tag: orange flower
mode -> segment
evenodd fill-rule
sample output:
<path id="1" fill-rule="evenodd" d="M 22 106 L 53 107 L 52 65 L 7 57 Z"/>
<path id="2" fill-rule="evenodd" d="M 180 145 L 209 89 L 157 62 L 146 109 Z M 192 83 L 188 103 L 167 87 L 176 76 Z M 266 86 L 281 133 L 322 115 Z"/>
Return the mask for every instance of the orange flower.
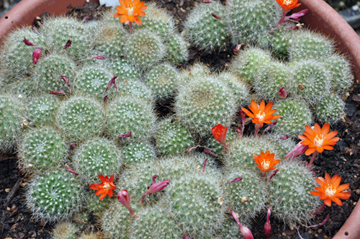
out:
<path id="1" fill-rule="evenodd" d="M 99 201 L 101 200 L 107 195 L 111 198 L 113 194 L 113 190 L 117 188 L 116 187 L 113 182 L 114 180 L 114 175 L 111 175 L 110 179 L 109 180 L 108 176 L 103 177 L 105 176 L 99 174 L 98 177 L 100 178 L 101 182 L 102 183 L 95 184 L 91 184 L 90 187 L 93 190 L 97 190 L 95 194 L 97 196 L 101 194 Z"/>
<path id="2" fill-rule="evenodd" d="M 302 131 L 305 136 L 301 135 L 297 136 L 302 140 L 301 144 L 303 145 L 307 145 L 309 147 L 305 152 L 306 155 L 310 155 L 316 151 L 320 153 L 321 153 L 325 150 L 323 149 L 329 150 L 333 150 L 333 147 L 329 145 L 335 145 L 339 139 L 339 137 L 333 137 L 336 136 L 338 132 L 336 131 L 329 133 L 330 125 L 327 123 L 324 124 L 322 130 L 319 125 L 320 124 L 315 123 L 313 131 L 311 127 L 307 125 L 306 124 L 305 129 L 307 131 Z"/>
<path id="3" fill-rule="evenodd" d="M 298 3 L 298 0 L 276 0 L 278 3 L 284 10 L 289 11 L 301 5 L 301 3 Z"/>
<path id="4" fill-rule="evenodd" d="M 225 127 L 220 124 L 214 126 L 211 131 L 212 134 L 217 141 L 223 145 L 226 151 L 228 150 L 226 143 L 226 135 L 228 127 L 225 128 Z"/>
<path id="5" fill-rule="evenodd" d="M 281 161 L 275 158 L 274 160 L 275 153 L 270 154 L 270 151 L 266 151 L 265 153 L 263 152 L 260 153 L 260 155 L 253 155 L 254 159 L 254 161 L 259 165 L 256 165 L 261 171 L 265 173 L 265 172 L 270 171 L 276 169 L 276 167 L 273 167 Z"/>
<path id="6" fill-rule="evenodd" d="M 143 24 L 140 18 L 140 17 L 145 16 L 145 14 L 144 10 L 148 9 L 147 8 L 147 5 L 143 5 L 146 3 L 139 0 L 133 0 L 135 1 L 129 0 L 119 0 L 120 6 L 116 7 L 118 13 L 114 14 L 114 17 L 121 17 L 120 20 L 121 23 L 127 23 L 136 21 L 135 22 L 139 25 Z"/>
<path id="7" fill-rule="evenodd" d="M 271 110 L 273 103 L 269 102 L 265 107 L 265 103 L 263 99 L 261 102 L 259 107 L 254 100 L 251 100 L 251 106 L 248 108 L 252 111 L 251 112 L 243 107 L 242 108 L 246 115 L 252 118 L 252 122 L 259 125 L 261 128 L 264 124 L 262 123 L 271 124 L 271 120 L 277 119 L 282 116 L 278 115 L 273 115 L 277 110 L 275 109 Z"/>
<path id="8" fill-rule="evenodd" d="M 336 174 L 331 178 L 329 174 L 325 173 L 325 179 L 321 177 L 315 179 L 316 181 L 320 186 L 321 187 L 315 187 L 315 191 L 310 191 L 311 194 L 315 196 L 319 196 L 321 200 L 324 200 L 324 202 L 327 206 L 331 206 L 331 201 L 335 202 L 337 205 L 342 206 L 342 201 L 341 203 L 340 199 L 346 199 L 350 198 L 350 192 L 342 192 L 345 190 L 349 187 L 349 184 L 346 184 L 340 185 L 341 180 L 340 176 Z"/>

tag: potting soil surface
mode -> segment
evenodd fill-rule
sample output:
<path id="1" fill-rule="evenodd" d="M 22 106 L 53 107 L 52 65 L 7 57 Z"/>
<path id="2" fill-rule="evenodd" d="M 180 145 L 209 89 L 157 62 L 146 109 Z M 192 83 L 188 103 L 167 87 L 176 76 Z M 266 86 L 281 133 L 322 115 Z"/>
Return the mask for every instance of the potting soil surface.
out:
<path id="1" fill-rule="evenodd" d="M 318 155 L 314 163 L 314 169 L 317 176 L 324 176 L 326 172 L 331 175 L 338 174 L 342 179 L 342 184 L 346 183 L 350 185 L 351 198 L 343 201 L 343 206 L 338 206 L 333 203 L 331 207 L 327 207 L 320 213 L 316 217 L 312 224 L 320 224 L 328 214 L 330 219 L 323 225 L 313 228 L 300 227 L 299 232 L 304 239 L 315 238 L 321 239 L 332 238 L 344 223 L 359 200 L 360 192 L 360 99 L 358 84 L 354 83 L 346 100 L 346 114 L 342 120 L 330 128 L 339 132 L 338 135 L 341 139 L 336 145 L 332 151 L 326 151 Z M 37 221 L 32 215 L 25 203 L 25 191 L 30 177 L 18 171 L 16 153 L 8 155 L 0 155 L 0 238 L 15 238 L 19 239 L 34 238 L 51 238 L 53 224 Z M 211 54 L 194 48 L 190 48 L 190 61 L 177 67 L 185 68 L 197 62 L 203 62 L 211 69 L 215 71 L 221 71 L 228 68 L 234 54 L 232 49 L 228 48 Z M 169 13 L 173 15 L 179 31 L 183 32 L 183 24 L 189 11 L 198 3 L 192 0 L 157 0 L 159 6 L 167 9 Z M 88 15 L 94 20 L 98 19 L 106 8 L 95 3 L 89 3 L 84 7 L 75 7 L 69 6 L 69 15 L 76 17 L 81 20 Z M 275 218 L 271 217 L 271 238 L 300 238 L 296 229 L 286 226 Z M 255 238 L 266 238 L 263 234 L 266 215 L 264 214 L 257 217 L 253 222 L 251 230 Z M 92 230 L 100 230 L 99 224 L 91 214 L 88 223 L 79 224 L 78 234 Z M 163 105 L 158 104 L 156 108 L 160 116 L 173 114 L 171 104 Z M 253 131 L 249 123 L 245 132 Z M 41 21 L 37 21 L 36 25 L 41 26 Z"/>

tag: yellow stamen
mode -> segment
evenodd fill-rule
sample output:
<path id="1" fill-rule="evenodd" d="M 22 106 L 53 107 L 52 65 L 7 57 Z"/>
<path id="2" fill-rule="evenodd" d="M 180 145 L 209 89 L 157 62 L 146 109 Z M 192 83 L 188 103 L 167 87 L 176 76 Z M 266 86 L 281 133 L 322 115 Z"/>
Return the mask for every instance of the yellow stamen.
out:
<path id="1" fill-rule="evenodd" d="M 330 197 L 334 196 L 336 192 L 336 188 L 334 188 L 333 190 L 332 185 L 328 185 L 328 187 L 326 187 L 325 191 L 325 195 Z"/>
<path id="2" fill-rule="evenodd" d="M 262 168 L 265 169 L 269 169 L 270 163 L 269 161 L 263 161 L 261 164 Z"/>
<path id="3" fill-rule="evenodd" d="M 317 147 L 322 147 L 322 146 L 324 142 L 324 137 L 321 135 L 316 135 L 316 137 L 314 139 L 314 145 Z"/>
<path id="4" fill-rule="evenodd" d="M 265 116 L 266 116 L 266 113 L 261 111 L 256 115 L 256 119 L 257 117 L 259 121 L 263 121 Z"/>
<path id="5" fill-rule="evenodd" d="M 284 5 L 288 5 L 292 4 L 293 0 L 284 0 L 283 3 Z"/>
<path id="6" fill-rule="evenodd" d="M 134 9 L 135 11 L 134 6 L 130 6 L 126 8 L 127 12 L 127 13 L 128 16 L 132 16 L 134 13 Z"/>

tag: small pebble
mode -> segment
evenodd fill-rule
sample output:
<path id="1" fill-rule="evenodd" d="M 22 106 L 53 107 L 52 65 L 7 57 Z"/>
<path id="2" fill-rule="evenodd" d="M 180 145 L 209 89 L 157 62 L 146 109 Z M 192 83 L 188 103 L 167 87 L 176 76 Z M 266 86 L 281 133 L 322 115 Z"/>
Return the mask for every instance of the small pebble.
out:
<path id="1" fill-rule="evenodd" d="M 9 211 L 11 210 L 10 207 L 7 207 L 6 210 Z"/>
<path id="2" fill-rule="evenodd" d="M 360 195 L 360 189 L 357 189 L 355 190 L 356 194 Z"/>
<path id="3" fill-rule="evenodd" d="M 285 231 L 284 233 L 283 231 L 282 236 L 284 236 L 285 238 L 286 234 Z"/>
<path id="4" fill-rule="evenodd" d="M 6 192 L 10 192 L 10 188 L 6 188 L 5 190 Z"/>

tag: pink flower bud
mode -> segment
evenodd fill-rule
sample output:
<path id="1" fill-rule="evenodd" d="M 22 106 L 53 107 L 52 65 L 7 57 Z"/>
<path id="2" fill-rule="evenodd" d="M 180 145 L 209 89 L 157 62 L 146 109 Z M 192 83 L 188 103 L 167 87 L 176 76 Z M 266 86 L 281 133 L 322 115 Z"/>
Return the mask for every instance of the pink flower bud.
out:
<path id="1" fill-rule="evenodd" d="M 286 140 L 290 137 L 286 135 L 281 137 L 278 139 L 285 140 Z"/>
<path id="2" fill-rule="evenodd" d="M 131 130 L 129 133 L 125 134 L 121 134 L 116 137 L 120 138 L 125 138 L 132 137 Z"/>
<path id="3" fill-rule="evenodd" d="M 269 130 L 274 126 L 277 124 L 277 120 L 275 120 L 275 121 L 271 123 L 268 127 L 264 129 L 263 133 L 264 133 Z"/>
<path id="4" fill-rule="evenodd" d="M 67 78 L 65 76 L 61 76 L 61 77 L 69 88 L 71 87 L 69 82 Z"/>
<path id="5" fill-rule="evenodd" d="M 287 98 L 287 94 L 284 89 L 284 87 L 281 87 L 279 90 L 278 94 L 280 98 Z"/>
<path id="6" fill-rule="evenodd" d="M 170 181 L 168 178 L 167 180 L 157 183 L 151 185 L 147 191 L 142 195 L 142 199 L 141 202 L 143 205 L 145 197 L 147 195 L 148 195 L 158 192 L 162 190 L 166 187 L 167 187 L 170 182 Z"/>
<path id="7" fill-rule="evenodd" d="M 110 89 L 113 84 L 114 86 L 117 91 L 117 87 L 115 81 L 118 76 L 114 76 L 109 82 L 107 86 L 105 91 L 103 92 L 105 93 Z"/>
<path id="8" fill-rule="evenodd" d="M 238 53 L 240 50 L 243 44 L 238 44 L 233 50 L 235 54 L 239 54 Z"/>
<path id="9" fill-rule="evenodd" d="M 38 48 L 34 50 L 32 54 L 33 58 L 33 63 L 36 64 L 37 64 L 38 60 L 41 56 L 41 53 L 42 49 L 40 48 Z"/>
<path id="10" fill-rule="evenodd" d="M 206 158 L 203 163 L 203 173 L 205 171 L 207 160 L 208 162 L 208 158 Z"/>
<path id="11" fill-rule="evenodd" d="M 29 41 L 24 37 L 24 40 L 23 41 L 25 45 L 30 46 L 37 46 L 37 45 Z"/>
<path id="12" fill-rule="evenodd" d="M 188 153 L 196 149 L 197 148 L 199 147 L 197 146 L 193 147 L 189 147 L 185 152 L 186 153 Z"/>
<path id="13" fill-rule="evenodd" d="M 217 155 L 211 151 L 207 149 L 204 149 L 204 153 L 206 153 L 212 155 L 216 157 L 218 157 L 218 155 Z"/>
<path id="14" fill-rule="evenodd" d="M 294 30 L 299 30 L 299 27 L 297 26 L 287 26 L 289 27 L 284 27 L 285 29 Z"/>
<path id="15" fill-rule="evenodd" d="M 264 234 L 266 238 L 269 238 L 270 237 L 271 229 L 270 219 L 271 209 L 269 206 L 267 209 L 267 220 L 264 226 Z"/>
<path id="16" fill-rule="evenodd" d="M 131 202 L 130 197 L 130 195 L 129 195 L 127 190 L 122 190 L 118 192 L 118 196 L 117 198 L 120 203 L 129 210 L 129 213 L 135 218 L 139 217 L 136 215 L 135 214 L 132 209 L 130 202 Z"/>
<path id="17" fill-rule="evenodd" d="M 76 176 L 79 175 L 79 174 L 74 171 L 71 167 L 66 164 L 65 163 L 65 167 L 68 171 Z"/>
<path id="18" fill-rule="evenodd" d="M 71 143 L 70 146 L 70 150 L 74 150 L 75 148 L 75 143 Z"/>
<path id="19" fill-rule="evenodd" d="M 231 213 L 234 218 L 236 221 L 240 229 L 240 231 L 242 235 L 245 239 L 254 239 L 254 238 L 250 230 L 246 227 L 241 224 L 235 213 L 231 210 Z"/>
<path id="20" fill-rule="evenodd" d="M 108 101 L 108 95 L 106 95 L 103 100 L 106 104 Z"/>
<path id="21" fill-rule="evenodd" d="M 213 13 L 210 14 L 216 19 L 222 19 L 221 16 L 217 15 Z"/>
<path id="22" fill-rule="evenodd" d="M 191 239 L 187 236 L 185 235 L 184 234 L 182 238 L 185 239 Z"/>
<path id="23" fill-rule="evenodd" d="M 243 178 L 242 177 L 238 177 L 233 180 L 228 182 L 229 184 L 232 183 L 240 182 Z"/>
<path id="24" fill-rule="evenodd" d="M 71 47 L 71 44 L 72 42 L 70 38 L 66 43 L 64 47 L 62 48 L 64 49 L 68 49 L 66 48 Z"/>
<path id="25" fill-rule="evenodd" d="M 309 146 L 307 145 L 302 145 L 301 143 L 302 141 L 298 143 L 284 158 L 285 159 L 289 158 L 291 156 L 290 160 L 291 160 L 303 154 L 307 150 Z"/>
<path id="26" fill-rule="evenodd" d="M 104 57 L 100 55 L 96 55 L 91 57 L 92 59 L 105 60 L 105 57 Z"/>
<path id="27" fill-rule="evenodd" d="M 293 19 L 293 20 L 298 22 L 300 21 L 302 16 L 306 15 L 309 10 L 307 9 L 305 9 L 296 13 L 291 14 L 293 15 L 287 16 L 285 17 L 284 21 L 289 21 L 287 20 Z"/>
<path id="28" fill-rule="evenodd" d="M 93 19 L 90 17 L 92 16 L 85 16 L 82 21 L 83 24 L 85 21 Z"/>
<path id="29" fill-rule="evenodd" d="M 213 1 L 211 0 L 201 0 L 202 3 L 213 3 Z"/>
<path id="30" fill-rule="evenodd" d="M 62 90 L 58 90 L 60 91 L 50 91 L 50 94 L 57 95 L 61 94 L 65 95 L 65 92 Z"/>

